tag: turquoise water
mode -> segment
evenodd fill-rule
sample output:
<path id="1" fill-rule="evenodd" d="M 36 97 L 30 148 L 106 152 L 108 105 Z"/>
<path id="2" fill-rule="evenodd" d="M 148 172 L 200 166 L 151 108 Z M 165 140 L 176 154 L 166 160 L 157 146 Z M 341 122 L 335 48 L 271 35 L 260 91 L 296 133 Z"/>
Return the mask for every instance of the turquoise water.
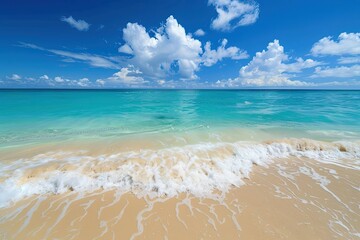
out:
<path id="1" fill-rule="evenodd" d="M 290 133 L 295 131 L 297 135 L 313 133 L 324 139 L 334 140 L 346 138 L 359 138 L 360 126 L 360 91 L 301 91 L 253 90 L 225 91 L 203 90 L 69 90 L 0 90 L 0 146 L 16 144 L 24 144 L 64 139 L 95 137 L 121 137 L 130 134 L 139 134 L 151 132 L 171 133 L 222 128 L 236 128 L 266 130 L 271 130 Z"/>

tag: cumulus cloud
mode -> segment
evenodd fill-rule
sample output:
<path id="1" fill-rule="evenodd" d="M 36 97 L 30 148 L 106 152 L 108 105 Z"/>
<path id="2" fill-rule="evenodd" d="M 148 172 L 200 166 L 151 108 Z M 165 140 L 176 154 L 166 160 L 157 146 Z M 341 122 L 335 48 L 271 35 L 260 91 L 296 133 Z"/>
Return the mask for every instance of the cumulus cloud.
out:
<path id="1" fill-rule="evenodd" d="M 194 35 L 200 37 L 200 36 L 204 36 L 205 35 L 205 31 L 202 29 L 197 29 L 194 33 Z"/>
<path id="2" fill-rule="evenodd" d="M 103 86 L 106 84 L 106 81 L 102 79 L 97 79 L 96 82 L 98 85 Z"/>
<path id="3" fill-rule="evenodd" d="M 316 78 L 323 78 L 330 77 L 339 78 L 343 78 L 360 77 L 360 65 L 354 65 L 349 67 L 345 66 L 333 67 L 334 68 L 328 67 L 324 68 L 318 67 L 315 69 L 315 74 L 311 77 Z"/>
<path id="4" fill-rule="evenodd" d="M 237 0 L 209 0 L 208 3 L 214 6 L 218 15 L 211 23 L 211 27 L 214 29 L 224 31 L 229 31 L 241 26 L 244 26 L 252 24 L 256 22 L 259 16 L 259 5 L 254 1 L 246 1 L 248 2 Z"/>
<path id="5" fill-rule="evenodd" d="M 83 62 L 95 67 L 107 68 L 112 69 L 120 69 L 119 64 L 120 60 L 114 57 L 100 56 L 100 55 L 85 53 L 77 53 L 68 51 L 53 49 L 48 49 L 32 44 L 20 42 L 20 46 L 23 47 L 30 48 L 47 52 L 63 57 L 63 60 L 67 62 L 75 62 L 75 60 Z"/>
<path id="6" fill-rule="evenodd" d="M 164 80 L 159 80 L 156 82 L 160 85 L 163 85 L 167 82 Z"/>
<path id="7" fill-rule="evenodd" d="M 66 81 L 66 80 L 61 77 L 58 76 L 54 78 L 54 81 L 58 83 L 62 83 Z"/>
<path id="8" fill-rule="evenodd" d="M 75 28 L 80 31 L 88 31 L 90 27 L 90 23 L 89 25 L 86 21 L 79 19 L 80 20 L 76 20 L 71 16 L 67 17 L 63 16 L 60 20 L 67 23 L 74 28 Z"/>
<path id="9" fill-rule="evenodd" d="M 137 23 L 129 23 L 123 30 L 123 38 L 126 43 L 119 47 L 119 52 L 133 56 L 128 60 L 128 64 L 135 66 L 148 78 L 161 79 L 168 77 L 172 78 L 177 75 L 184 80 L 197 78 L 196 73 L 202 65 L 211 66 L 225 58 L 238 59 L 242 59 L 247 57 L 246 52 L 236 47 L 230 47 L 226 48 L 227 40 L 223 40 L 222 45 L 215 50 L 212 50 L 210 42 L 206 43 L 204 52 L 200 41 L 192 37 L 191 34 L 187 34 L 185 30 L 172 15 L 166 20 L 165 24 L 152 33 L 153 36 L 142 26 Z M 202 35 L 201 29 L 199 29 L 196 35 Z"/>
<path id="10" fill-rule="evenodd" d="M 244 59 L 245 59 L 249 57 L 246 51 L 240 49 L 236 47 L 232 47 L 226 48 L 227 43 L 228 43 L 227 39 L 223 39 L 222 43 L 221 44 L 216 50 L 212 50 L 211 47 L 211 43 L 207 42 L 205 46 L 205 51 L 203 55 L 202 56 L 202 61 L 205 66 L 211 66 L 222 60 L 224 58 L 230 58 L 235 60 Z"/>
<path id="11" fill-rule="evenodd" d="M 79 86 L 84 87 L 88 87 L 91 83 L 89 79 L 87 78 L 82 78 L 78 80 L 77 83 Z"/>
<path id="12" fill-rule="evenodd" d="M 136 23 L 128 23 L 126 27 L 123 30 L 123 37 L 125 44 L 119 48 L 120 52 L 134 55 L 130 61 L 131 64 L 140 68 L 145 75 L 154 76 L 158 78 L 162 78 L 169 74 L 178 73 L 184 79 L 193 79 L 197 78 L 195 72 L 198 70 L 201 59 L 200 54 L 202 53 L 201 42 L 193 38 L 188 34 L 186 34 L 185 30 L 172 15 L 167 19 L 165 24 L 156 30 L 152 38 L 144 27 Z"/>
<path id="13" fill-rule="evenodd" d="M 118 50 L 120 53 L 131 54 L 129 55 L 133 54 L 133 50 L 131 49 L 129 45 L 125 44 L 121 46 L 118 48 Z"/>
<path id="14" fill-rule="evenodd" d="M 49 79 L 48 75 L 44 75 L 40 76 L 40 79 L 49 80 Z"/>
<path id="15" fill-rule="evenodd" d="M 143 73 L 139 70 L 134 68 L 134 66 L 130 65 L 127 67 L 122 67 L 120 71 L 113 74 L 112 76 L 105 79 L 98 79 L 96 82 L 101 85 L 107 85 L 105 84 L 112 85 L 139 85 L 147 83 L 141 75 Z"/>
<path id="16" fill-rule="evenodd" d="M 45 74 L 38 77 L 29 77 L 25 76 L 20 78 L 21 79 L 17 78 L 17 81 L 14 81 L 8 77 L 7 76 L 7 80 L 2 82 L 2 85 L 13 87 L 15 86 L 19 86 L 24 87 L 22 86 L 33 87 L 38 87 L 42 88 L 46 87 L 55 88 L 93 88 L 98 86 L 99 85 L 87 78 L 71 79 L 61 76 L 56 76 L 52 77 Z"/>
<path id="17" fill-rule="evenodd" d="M 33 80 L 33 86 L 41 86 L 41 87 L 45 86 L 57 88 L 58 87 L 66 88 L 93 87 L 94 84 L 87 78 L 74 79 L 70 79 L 60 76 L 50 77 L 47 75 L 43 75 Z"/>
<path id="18" fill-rule="evenodd" d="M 313 85 L 310 83 L 290 79 L 294 73 L 300 72 L 304 69 L 311 68 L 319 65 L 322 63 L 309 59 L 304 60 L 300 57 L 294 61 L 289 63 L 290 60 L 288 55 L 284 52 L 284 48 L 280 44 L 278 40 L 268 43 L 267 49 L 257 53 L 249 63 L 241 68 L 239 72 L 239 77 L 223 81 L 218 81 L 216 85 L 223 86 L 228 86 L 232 87 L 237 86 L 256 86 L 260 87 L 265 86 L 308 86 Z"/>
<path id="19" fill-rule="evenodd" d="M 332 37 L 325 37 L 320 40 L 314 44 L 311 50 L 311 53 L 316 56 L 323 55 L 355 55 L 360 54 L 360 33 L 347 33 L 345 32 L 340 34 L 337 41 L 332 39 Z"/>
<path id="20" fill-rule="evenodd" d="M 327 37 L 323 38 L 314 44 L 310 52 L 315 56 L 326 56 L 324 55 L 341 56 L 337 60 L 338 64 L 343 64 L 342 66 L 328 67 L 317 67 L 314 74 L 310 77 L 315 78 L 351 78 L 360 76 L 360 33 L 348 33 L 344 32 L 339 35 L 337 40 L 335 40 L 331 37 Z M 350 66 L 349 64 L 355 64 Z"/>
<path id="21" fill-rule="evenodd" d="M 17 74 L 13 74 L 9 77 L 7 77 L 8 79 L 18 81 L 16 80 L 21 80 L 21 76 Z"/>

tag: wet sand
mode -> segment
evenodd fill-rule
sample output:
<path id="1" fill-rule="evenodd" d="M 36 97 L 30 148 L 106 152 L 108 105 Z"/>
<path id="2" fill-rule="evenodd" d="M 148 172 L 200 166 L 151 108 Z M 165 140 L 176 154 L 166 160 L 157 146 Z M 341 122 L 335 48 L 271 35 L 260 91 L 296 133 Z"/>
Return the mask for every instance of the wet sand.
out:
<path id="1" fill-rule="evenodd" d="M 244 180 L 244 184 L 239 187 L 232 187 L 228 193 L 210 198 L 197 198 L 190 194 L 185 194 L 172 198 L 140 198 L 130 193 L 121 193 L 114 190 L 99 191 L 90 193 L 78 193 L 71 191 L 62 194 L 37 196 L 22 200 L 10 207 L 0 209 L 0 239 L 256 239 L 360 239 L 360 175 L 357 169 L 331 164 L 323 163 L 306 158 L 292 158 L 276 159 L 266 167 L 255 166 L 249 178 Z"/>

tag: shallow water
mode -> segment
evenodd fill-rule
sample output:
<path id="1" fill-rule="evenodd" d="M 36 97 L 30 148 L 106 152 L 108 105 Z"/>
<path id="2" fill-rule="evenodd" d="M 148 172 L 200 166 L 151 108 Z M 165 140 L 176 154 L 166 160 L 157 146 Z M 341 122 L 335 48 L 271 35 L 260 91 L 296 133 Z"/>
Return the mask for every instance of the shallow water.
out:
<path id="1" fill-rule="evenodd" d="M 130 134 L 163 133 L 167 132 L 174 133 L 190 131 L 197 129 L 235 128 L 254 129 L 282 132 L 285 137 L 287 132 L 305 131 L 316 138 L 336 140 L 347 138 L 359 138 L 360 126 L 360 113 L 359 109 L 360 101 L 360 91 L 277 91 L 273 90 L 251 91 L 161 90 L 130 90 L 108 91 L 72 90 L 0 90 L 0 145 L 5 146 L 19 144 L 36 143 L 77 138 L 105 137 L 123 137 Z"/>

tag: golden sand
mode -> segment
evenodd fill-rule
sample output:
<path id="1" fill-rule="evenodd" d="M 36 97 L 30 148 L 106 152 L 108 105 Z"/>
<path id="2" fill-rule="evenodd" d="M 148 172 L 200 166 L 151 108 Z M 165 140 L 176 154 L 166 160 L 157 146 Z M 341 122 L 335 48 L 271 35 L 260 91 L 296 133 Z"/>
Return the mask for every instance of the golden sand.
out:
<path id="1" fill-rule="evenodd" d="M 111 190 L 83 194 L 72 192 L 56 195 L 38 196 L 18 202 L 9 208 L 0 209 L 0 239 L 251 239 L 255 240 L 260 239 L 359 239 L 360 229 L 360 193 L 359 189 L 360 175 L 357 170 L 323 163 L 304 158 L 275 159 L 268 167 L 256 167 L 243 186 L 233 188 L 221 199 L 203 199 L 184 194 L 177 197 L 168 199 L 164 198 L 160 199 L 139 198 L 130 193 L 121 193 Z"/>

